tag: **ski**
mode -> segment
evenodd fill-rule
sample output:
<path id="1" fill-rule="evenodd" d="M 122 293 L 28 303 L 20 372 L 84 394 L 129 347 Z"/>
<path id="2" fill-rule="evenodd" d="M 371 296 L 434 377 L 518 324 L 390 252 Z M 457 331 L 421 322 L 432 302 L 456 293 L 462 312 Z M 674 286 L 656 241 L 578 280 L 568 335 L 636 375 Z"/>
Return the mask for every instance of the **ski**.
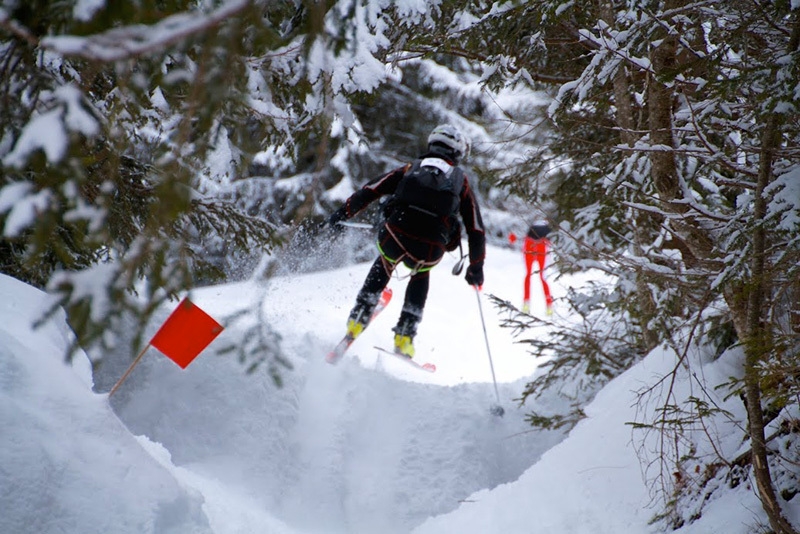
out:
<path id="1" fill-rule="evenodd" d="M 425 363 L 420 363 L 409 357 L 405 355 L 388 350 L 381 347 L 375 346 L 374 348 L 378 350 L 383 353 L 391 355 L 405 362 L 418 369 L 432 373 L 436 371 L 436 367 L 435 364 L 427 362 Z"/>
<path id="2" fill-rule="evenodd" d="M 338 363 L 355 340 L 356 339 L 346 334 L 341 341 L 337 344 L 335 348 L 326 355 L 326 361 L 331 364 L 335 364 Z M 365 326 L 365 329 L 388 304 L 392 296 L 392 292 L 391 288 L 385 288 L 382 292 L 378 302 L 369 320 Z"/>

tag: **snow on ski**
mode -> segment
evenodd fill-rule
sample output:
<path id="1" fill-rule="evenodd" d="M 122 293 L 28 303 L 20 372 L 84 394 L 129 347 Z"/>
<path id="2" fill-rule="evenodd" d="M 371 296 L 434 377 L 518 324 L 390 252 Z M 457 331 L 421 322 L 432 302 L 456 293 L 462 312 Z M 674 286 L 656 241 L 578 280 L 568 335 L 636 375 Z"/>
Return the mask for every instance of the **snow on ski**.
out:
<path id="1" fill-rule="evenodd" d="M 328 363 L 333 364 L 338 363 L 355 340 L 356 339 L 346 334 L 341 341 L 335 346 L 333 350 L 328 353 L 325 358 Z M 382 292 L 378 302 L 370 318 L 365 327 L 366 328 L 388 304 L 392 296 L 392 289 L 387 287 Z"/>
<path id="2" fill-rule="evenodd" d="M 405 362 L 418 369 L 433 373 L 437 370 L 435 364 L 427 362 L 425 363 L 420 363 L 409 357 L 408 356 L 391 351 L 378 346 L 373 347 L 383 353 L 391 355 Z"/>

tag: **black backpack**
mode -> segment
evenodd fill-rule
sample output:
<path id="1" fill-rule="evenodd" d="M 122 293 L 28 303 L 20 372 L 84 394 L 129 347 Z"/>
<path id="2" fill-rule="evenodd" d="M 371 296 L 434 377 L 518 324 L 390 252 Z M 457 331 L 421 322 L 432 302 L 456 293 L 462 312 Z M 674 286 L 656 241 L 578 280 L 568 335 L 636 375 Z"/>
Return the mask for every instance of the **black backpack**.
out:
<path id="1" fill-rule="evenodd" d="M 542 239 L 546 237 L 550 233 L 551 229 L 547 224 L 542 223 L 538 223 L 530 226 L 527 235 L 534 239 Z"/>
<path id="2" fill-rule="evenodd" d="M 460 225 L 457 218 L 460 204 L 460 196 L 464 183 L 464 175 L 460 168 L 452 166 L 440 158 L 426 158 L 415 161 L 400 181 L 388 206 L 387 221 L 407 234 L 440 242 L 444 245 L 450 245 L 457 235 L 460 241 Z"/>

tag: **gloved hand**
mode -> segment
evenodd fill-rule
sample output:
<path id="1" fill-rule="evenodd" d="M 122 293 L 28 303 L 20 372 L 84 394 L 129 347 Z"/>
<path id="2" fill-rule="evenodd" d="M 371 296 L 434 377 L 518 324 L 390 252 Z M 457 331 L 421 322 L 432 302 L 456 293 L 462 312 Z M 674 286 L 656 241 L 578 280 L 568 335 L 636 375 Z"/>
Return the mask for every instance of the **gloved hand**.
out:
<path id="1" fill-rule="evenodd" d="M 469 285 L 477 286 L 480 288 L 483 284 L 484 280 L 483 267 L 483 262 L 476 262 L 469 265 L 466 271 L 465 279 Z"/>
<path id="2" fill-rule="evenodd" d="M 337 223 L 346 220 L 346 215 L 344 209 L 340 208 L 340 209 L 331 214 L 327 220 L 321 225 L 323 229 L 329 230 L 335 232 L 341 232 L 344 230 L 344 226 Z"/>

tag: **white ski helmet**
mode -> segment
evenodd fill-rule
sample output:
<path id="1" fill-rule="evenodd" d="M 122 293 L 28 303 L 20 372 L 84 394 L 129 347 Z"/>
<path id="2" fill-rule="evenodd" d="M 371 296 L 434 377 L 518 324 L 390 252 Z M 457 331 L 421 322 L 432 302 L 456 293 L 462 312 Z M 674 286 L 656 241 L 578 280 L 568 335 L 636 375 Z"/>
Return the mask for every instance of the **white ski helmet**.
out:
<path id="1" fill-rule="evenodd" d="M 470 149 L 470 145 L 466 137 L 454 126 L 450 124 L 442 124 L 435 127 L 430 134 L 428 138 L 428 145 L 435 143 L 440 143 L 451 150 L 456 159 L 464 158 L 468 156 Z"/>

